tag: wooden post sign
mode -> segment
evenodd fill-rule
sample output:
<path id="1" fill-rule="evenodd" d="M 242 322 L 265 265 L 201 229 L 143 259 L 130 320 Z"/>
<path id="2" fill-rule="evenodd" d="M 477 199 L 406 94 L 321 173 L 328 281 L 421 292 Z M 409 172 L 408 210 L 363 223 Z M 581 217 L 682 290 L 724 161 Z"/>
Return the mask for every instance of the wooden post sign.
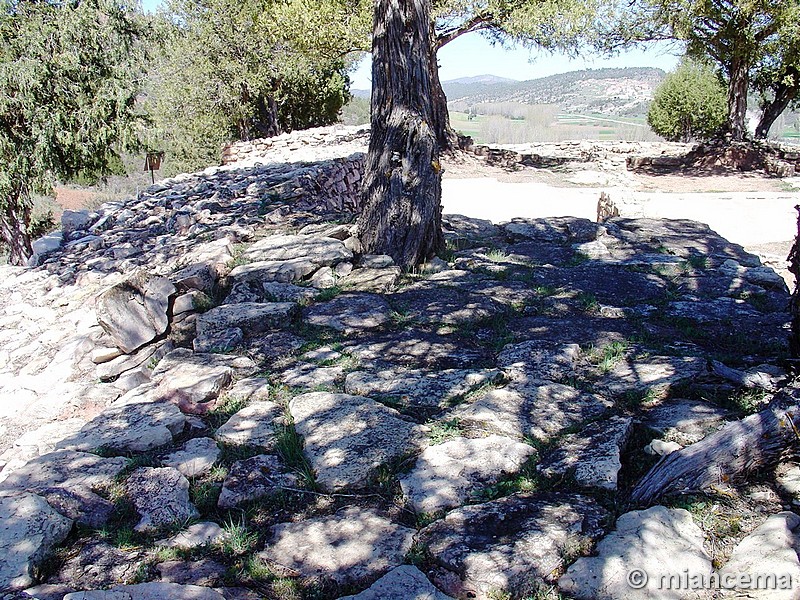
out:
<path id="1" fill-rule="evenodd" d="M 147 152 L 145 162 L 144 171 L 150 171 L 151 175 L 151 182 L 154 183 L 154 171 L 159 170 L 164 156 L 164 152 Z"/>

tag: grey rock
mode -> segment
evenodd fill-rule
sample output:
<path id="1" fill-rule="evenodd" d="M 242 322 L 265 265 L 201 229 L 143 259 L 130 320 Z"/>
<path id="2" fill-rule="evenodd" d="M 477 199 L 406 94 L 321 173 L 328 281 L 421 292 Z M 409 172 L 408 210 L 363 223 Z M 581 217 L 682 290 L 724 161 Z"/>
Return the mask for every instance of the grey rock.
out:
<path id="1" fill-rule="evenodd" d="M 319 392 L 297 396 L 291 401 L 289 407 L 298 434 L 304 438 L 306 455 L 317 476 L 318 483 L 327 489 L 332 491 L 363 485 L 376 468 L 414 448 L 420 441 L 422 432 L 419 427 L 403 419 L 397 411 L 368 398 L 343 394 Z"/>
<path id="2" fill-rule="evenodd" d="M 775 471 L 775 480 L 781 490 L 787 495 L 791 497 L 792 504 L 797 506 L 800 505 L 800 465 L 789 462 L 779 464 Z"/>
<path id="3" fill-rule="evenodd" d="M 238 266 L 229 274 L 235 283 L 260 282 L 273 282 L 289 284 L 299 281 L 312 274 L 319 268 L 318 264 L 306 258 L 295 258 L 290 260 L 270 261 L 260 261 Z"/>
<path id="4" fill-rule="evenodd" d="M 454 339 L 453 336 L 412 331 L 402 331 L 370 336 L 369 340 L 345 343 L 343 348 L 359 359 L 364 368 L 384 368 L 388 365 L 431 369 L 472 368 L 476 363 L 483 367 L 494 358 L 487 350 L 471 343 L 464 339 Z"/>
<path id="5" fill-rule="evenodd" d="M 319 294 L 318 290 L 314 288 L 303 287 L 287 283 L 269 282 L 264 282 L 261 287 L 268 299 L 279 302 L 302 302 L 312 300 Z"/>
<path id="6" fill-rule="evenodd" d="M 356 595 L 342 597 L 338 600 L 453 600 L 450 596 L 444 594 L 434 587 L 421 571 L 417 567 L 410 565 L 403 565 L 395 568 L 378 580 L 366 590 Z"/>
<path id="7" fill-rule="evenodd" d="M 114 514 L 116 508 L 113 504 L 86 488 L 77 488 L 67 489 L 63 487 L 50 487 L 37 490 L 37 494 L 44 498 L 50 506 L 62 515 L 85 527 L 97 529 L 105 526 Z"/>
<path id="8" fill-rule="evenodd" d="M 800 579 L 800 561 L 797 554 L 800 547 L 800 516 L 790 512 L 782 512 L 768 517 L 766 521 L 743 539 L 734 549 L 728 561 L 720 571 L 720 577 L 731 577 L 735 582 L 741 574 L 749 574 L 755 582 L 757 576 L 765 577 L 772 576 L 772 581 L 777 583 L 770 589 L 771 585 L 756 586 L 762 589 L 737 589 L 727 590 L 721 597 L 743 597 L 761 599 L 784 599 L 789 600 L 797 597 L 795 586 Z M 771 580 L 765 578 L 765 583 Z"/>
<path id="9" fill-rule="evenodd" d="M 144 452 L 158 448 L 171 443 L 173 436 L 182 432 L 186 423 L 186 416 L 171 402 L 156 402 L 145 396 L 127 402 L 124 397 L 115 403 L 85 425 L 78 433 L 63 440 L 57 444 L 57 448 L 84 451 L 94 451 L 100 448 L 118 452 Z M 154 388 L 150 383 L 133 390 L 128 394 L 152 392 Z"/>
<path id="10" fill-rule="evenodd" d="M 666 442 L 662 440 L 653 440 L 647 445 L 643 449 L 645 453 L 654 456 L 663 456 L 679 450 L 684 447 L 675 442 Z"/>
<path id="11" fill-rule="evenodd" d="M 168 325 L 167 313 L 169 306 L 169 297 L 177 291 L 169 280 L 141 271 L 103 293 L 97 300 L 97 313 L 98 321 L 117 346 L 126 353 L 130 353 L 164 333 Z"/>
<path id="12" fill-rule="evenodd" d="M 126 491 L 141 519 L 134 529 L 140 532 L 149 532 L 181 523 L 200 515 L 189 499 L 189 482 L 178 470 L 169 467 L 157 468 L 146 467 L 135 470 L 129 477 L 126 483 Z"/>
<path id="13" fill-rule="evenodd" d="M 242 344 L 244 337 L 242 329 L 237 327 L 233 327 L 217 331 L 205 331 L 192 340 L 192 348 L 197 353 L 227 352 Z"/>
<path id="14" fill-rule="evenodd" d="M 56 444 L 62 440 L 75 434 L 86 424 L 86 420 L 81 418 L 72 418 L 45 424 L 38 428 L 24 434 L 17 439 L 14 444 L 15 452 L 19 452 L 24 448 L 35 448 L 35 455 L 43 455 L 55 450 Z"/>
<path id="15" fill-rule="evenodd" d="M 114 359 L 122 355 L 122 351 L 118 348 L 114 347 L 97 347 L 92 353 L 92 362 L 99 364 L 105 363 Z"/>
<path id="16" fill-rule="evenodd" d="M 431 287 L 406 290 L 391 295 L 392 303 L 410 320 L 425 324 L 440 326 L 444 325 L 453 326 L 478 322 L 492 317 L 501 313 L 504 309 L 491 298 L 465 290 L 442 287 Z"/>
<path id="17" fill-rule="evenodd" d="M 225 532 L 218 524 L 211 522 L 200 522 L 190 526 L 174 536 L 156 542 L 156 546 L 184 549 L 192 549 L 204 546 L 219 544 L 223 542 L 226 536 Z"/>
<path id="18" fill-rule="evenodd" d="M 311 325 L 329 327 L 340 331 L 347 335 L 384 326 L 390 321 L 391 309 L 386 301 L 380 296 L 369 294 L 342 294 L 329 301 L 314 305 L 304 310 L 304 320 Z"/>
<path id="19" fill-rule="evenodd" d="M 532 340 L 521 343 L 505 346 L 497 358 L 497 365 L 506 372 L 511 379 L 524 382 L 532 379 L 558 381 L 574 375 L 582 353 L 579 344 L 566 344 L 544 340 Z"/>
<path id="20" fill-rule="evenodd" d="M 119 586 L 103 591 L 84 591 L 67 594 L 63 600 L 225 600 L 224 596 L 218 592 L 209 588 L 191 585 L 184 585 L 162 582 L 151 582 L 139 584 Z"/>
<path id="21" fill-rule="evenodd" d="M 0 565 L 0 589 L 8 591 L 25 589 L 34 583 L 34 573 L 39 564 L 49 555 L 53 548 L 66 539 L 72 527 L 72 521 L 56 512 L 41 498 L 33 494 L 23 493 L 15 496 L 0 497 Z"/>
<path id="22" fill-rule="evenodd" d="M 610 419 L 592 423 L 579 433 L 569 435 L 559 441 L 556 449 L 544 457 L 536 469 L 547 477 L 572 473 L 577 484 L 582 487 L 616 491 L 618 482 L 618 474 L 621 468 L 621 454 L 630 436 L 632 419 L 617 416 Z"/>
<path id="23" fill-rule="evenodd" d="M 98 540 L 86 540 L 78 543 L 76 547 L 71 548 L 66 560 L 57 573 L 48 579 L 49 583 L 56 585 L 60 584 L 68 586 L 66 592 L 62 592 L 58 599 L 63 598 L 64 593 L 82 589 L 91 589 L 106 588 L 124 582 L 133 580 L 146 559 L 145 552 L 138 550 L 123 550 Z"/>
<path id="24" fill-rule="evenodd" d="M 352 270 L 350 273 L 340 278 L 337 283 L 342 288 L 352 291 L 361 292 L 384 293 L 388 292 L 394 289 L 400 279 L 402 272 L 399 267 L 387 267 L 385 268 L 360 268 Z"/>
<path id="25" fill-rule="evenodd" d="M 93 214 L 86 210 L 75 211 L 71 210 L 66 210 L 62 213 L 61 220 L 61 228 L 65 235 L 68 235 L 75 231 L 88 229 L 92 222 L 97 219 L 98 215 L 95 213 Z"/>
<path id="26" fill-rule="evenodd" d="M 362 256 L 359 262 L 359 266 L 365 268 L 380 269 L 388 267 L 395 266 L 394 260 L 391 256 L 385 255 L 379 255 L 367 254 Z"/>
<path id="27" fill-rule="evenodd" d="M 437 511 L 459 506 L 469 498 L 470 494 L 496 482 L 505 476 L 516 473 L 528 459 L 537 454 L 532 446 L 511 439 L 493 435 L 485 438 L 471 439 L 460 437 L 425 449 L 410 472 L 400 477 L 400 484 L 403 492 L 416 512 L 433 514 Z"/>
<path id="28" fill-rule="evenodd" d="M 157 387 L 153 393 L 155 400 L 173 402 L 185 413 L 203 413 L 212 408 L 222 389 L 230 383 L 234 372 L 231 362 L 239 357 L 198 353 L 183 348 L 179 348 L 168 354 L 158 365 L 153 372 L 152 378 Z"/>
<path id="29" fill-rule="evenodd" d="M 175 298 L 173 306 L 173 315 L 177 315 L 197 310 L 202 307 L 207 307 L 211 306 L 213 302 L 210 297 L 201 291 L 194 289 Z"/>
<path id="30" fill-rule="evenodd" d="M 352 254 L 341 241 L 328 237 L 318 237 L 298 235 L 272 235 L 257 242 L 243 252 L 243 258 L 250 261 L 284 261 L 301 258 L 308 259 L 318 266 L 330 266 L 342 261 L 352 260 Z"/>
<path id="31" fill-rule="evenodd" d="M 285 385 L 293 387 L 311 389 L 324 386 L 331 387 L 340 382 L 345 376 L 343 367 L 336 366 L 326 367 L 319 367 L 310 363 L 300 363 L 295 366 L 281 373 L 280 378 Z"/>
<path id="32" fill-rule="evenodd" d="M 596 419 L 613 407 L 613 403 L 599 395 L 583 392 L 572 387 L 542 380 L 521 384 L 511 384 L 505 388 L 490 390 L 470 404 L 462 405 L 451 411 L 450 416 L 465 425 L 489 430 L 499 434 L 520 439 L 529 436 L 541 441 L 545 441 L 569 428 L 588 420 Z"/>
<path id="33" fill-rule="evenodd" d="M 29 263 L 32 267 L 38 264 L 42 257 L 60 248 L 63 243 L 64 239 L 62 231 L 54 231 L 32 242 L 33 255 Z"/>
<path id="34" fill-rule="evenodd" d="M 309 519 L 296 523 L 285 523 L 274 526 L 272 530 L 273 535 L 266 548 L 259 556 L 267 561 L 297 572 L 301 577 L 329 579 L 339 584 L 349 584 L 358 583 L 383 574 L 404 562 L 404 556 L 412 547 L 414 530 L 393 523 L 374 510 L 350 506 L 331 516 Z"/>
<path id="35" fill-rule="evenodd" d="M 226 566 L 210 558 L 203 558 L 199 560 L 189 561 L 173 560 L 160 563 L 156 568 L 162 582 L 174 583 L 184 585 L 194 585 L 206 588 L 220 588 L 224 583 L 227 570 Z M 216 589 L 228 600 L 236 600 L 235 596 L 229 595 L 225 589 Z M 253 600 L 261 600 L 257 598 Z"/>
<path id="36" fill-rule="evenodd" d="M 485 369 L 473 371 L 450 369 L 431 371 L 416 369 L 383 369 L 377 372 L 357 371 L 348 374 L 345 380 L 345 391 L 350 394 L 368 396 L 375 394 L 392 397 L 402 404 L 411 406 L 415 405 L 436 407 L 445 406 L 450 402 L 461 398 L 471 391 L 501 379 L 501 373 L 494 369 Z"/>
<path id="37" fill-rule="evenodd" d="M 680 599 L 698 597 L 701 592 L 694 596 L 682 589 L 668 589 L 660 584 L 663 576 L 687 574 L 691 576 L 708 576 L 713 567 L 703 547 L 703 533 L 693 521 L 690 513 L 682 509 L 668 509 L 662 506 L 656 506 L 644 511 L 635 511 L 624 514 L 617 521 L 615 530 L 598 543 L 596 550 L 596 556 L 578 559 L 558 581 L 560 590 L 578 599 L 594 600 L 662 598 L 667 599 Z M 632 569 L 637 569 L 647 574 L 646 585 L 641 589 L 634 589 L 627 579 Z"/>
<path id="38" fill-rule="evenodd" d="M 598 382 L 598 386 L 614 394 L 619 394 L 632 391 L 640 391 L 652 388 L 664 389 L 681 382 L 694 379 L 706 371 L 706 359 L 697 357 L 679 357 L 654 356 L 644 359 L 627 359 L 617 362 L 606 375 Z"/>
<path id="39" fill-rule="evenodd" d="M 603 532 L 602 523 L 608 513 L 590 498 L 578 495 L 544 493 L 527 495 L 519 494 L 482 504 L 469 506 L 452 511 L 444 518 L 426 527 L 418 534 L 417 542 L 427 547 L 436 563 L 451 573 L 456 574 L 461 581 L 460 590 L 444 589 L 453 596 L 487 598 L 492 593 L 508 591 L 524 597 L 527 585 L 537 581 L 552 583 L 553 575 L 563 567 L 564 555 L 597 539 Z"/>
<path id="40" fill-rule="evenodd" d="M 334 287 L 337 283 L 337 279 L 332 268 L 330 267 L 322 267 L 313 274 L 310 280 L 310 284 L 316 288 L 323 289 Z"/>
<path id="41" fill-rule="evenodd" d="M 260 455 L 242 461 L 238 461 L 234 463 L 224 481 L 218 501 L 218 507 L 222 509 L 234 508 L 245 502 L 269 496 L 279 491 L 283 488 L 297 488 L 298 480 L 296 475 L 288 471 L 280 459 L 273 455 Z"/>
<path id="42" fill-rule="evenodd" d="M 112 380 L 122 374 L 144 366 L 148 366 L 151 360 L 156 361 L 165 350 L 171 349 L 171 346 L 160 351 L 162 345 L 153 344 L 146 346 L 131 354 L 123 354 L 111 360 L 98 365 L 95 372 L 98 378 L 104 382 Z"/>
<path id="43" fill-rule="evenodd" d="M 237 399 L 249 403 L 260 402 L 269 400 L 271 388 L 268 378 L 253 377 L 239 380 L 234 383 L 224 394 L 226 398 Z"/>
<path id="44" fill-rule="evenodd" d="M 209 296 L 213 295 L 215 287 L 220 275 L 219 269 L 212 264 L 202 263 L 198 263 L 186 267 L 172 274 L 171 279 L 178 288 L 188 290 L 197 290 Z"/>
<path id="45" fill-rule="evenodd" d="M 242 409 L 235 414 L 215 432 L 215 438 L 218 442 L 233 445 L 247 445 L 267 449 L 273 448 L 276 441 L 276 427 L 284 422 L 283 410 L 278 404 L 267 401 L 253 403 Z"/>
<path id="46" fill-rule="evenodd" d="M 643 422 L 653 430 L 683 445 L 687 445 L 698 441 L 724 424 L 726 418 L 730 417 L 730 412 L 709 403 L 697 400 L 679 399 L 671 399 L 659 405 L 649 409 L 644 414 Z"/>
<path id="47" fill-rule="evenodd" d="M 250 335 L 283 328 L 291 321 L 297 309 L 297 305 L 293 303 L 241 303 L 243 304 L 223 305 L 212 309 L 198 316 L 197 323 L 197 333 L 199 337 L 209 331 L 220 331 L 232 328 L 238 328 L 246 332 Z"/>
<path id="48" fill-rule="evenodd" d="M 210 471 L 220 455 L 220 451 L 215 440 L 208 438 L 195 438 L 184 443 L 180 448 L 164 457 L 161 461 L 163 465 L 174 468 L 188 478 L 199 477 Z"/>

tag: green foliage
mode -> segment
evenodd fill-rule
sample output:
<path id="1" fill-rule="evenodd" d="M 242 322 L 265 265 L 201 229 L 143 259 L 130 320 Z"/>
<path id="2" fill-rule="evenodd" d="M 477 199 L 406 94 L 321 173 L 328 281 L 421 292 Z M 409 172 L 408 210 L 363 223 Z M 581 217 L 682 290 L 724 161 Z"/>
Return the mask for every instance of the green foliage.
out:
<path id="1" fill-rule="evenodd" d="M 221 147 L 227 142 L 273 136 L 283 131 L 330 124 L 336 121 L 340 110 L 349 98 L 346 57 L 350 52 L 364 49 L 369 30 L 365 0 L 171 0 L 159 20 L 164 42 L 151 84 L 149 104 L 157 126 L 150 132 L 152 144 L 166 150 L 169 171 L 199 168 L 218 161 Z"/>
<path id="2" fill-rule="evenodd" d="M 95 177 L 110 173 L 119 162 L 118 151 L 138 147 L 138 127 L 143 119 L 136 101 L 139 92 L 149 30 L 138 4 L 106 0 L 60 3 L 0 0 L 0 117 L 0 209 L 0 234 L 10 247 L 12 262 L 21 263 L 30 253 L 30 216 L 31 194 L 49 192 L 56 178 Z"/>
<path id="3" fill-rule="evenodd" d="M 726 91 L 713 69 L 706 64 L 686 58 L 673 73 L 668 74 L 656 90 L 647 117 L 648 123 L 654 132 L 670 141 L 688 142 L 692 140 L 703 140 L 711 138 L 723 128 L 726 122 L 727 114 Z"/>

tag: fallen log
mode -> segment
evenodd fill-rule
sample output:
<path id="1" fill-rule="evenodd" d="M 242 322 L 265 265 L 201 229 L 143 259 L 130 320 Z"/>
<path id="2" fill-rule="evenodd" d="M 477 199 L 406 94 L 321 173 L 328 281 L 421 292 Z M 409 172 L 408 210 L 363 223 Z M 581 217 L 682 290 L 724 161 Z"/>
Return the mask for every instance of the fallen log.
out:
<path id="1" fill-rule="evenodd" d="M 634 488 L 631 498 L 635 503 L 648 504 L 664 495 L 709 491 L 718 486 L 742 481 L 752 473 L 774 467 L 790 452 L 796 448 L 799 439 L 800 409 L 796 399 L 782 392 L 766 409 L 739 421 L 731 423 L 700 441 L 663 457 Z"/>

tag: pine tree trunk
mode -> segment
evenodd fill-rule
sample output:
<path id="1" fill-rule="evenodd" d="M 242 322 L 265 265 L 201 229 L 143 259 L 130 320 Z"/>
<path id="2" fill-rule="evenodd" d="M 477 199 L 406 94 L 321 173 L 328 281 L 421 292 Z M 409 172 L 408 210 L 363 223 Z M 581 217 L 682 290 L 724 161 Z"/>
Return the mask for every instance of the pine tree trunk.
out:
<path id="1" fill-rule="evenodd" d="M 782 83 L 777 86 L 774 90 L 775 96 L 773 100 L 764 106 L 762 116 L 756 129 L 755 136 L 758 139 L 766 139 L 770 129 L 776 120 L 788 107 L 791 102 L 797 97 L 798 91 L 798 82 L 800 82 L 800 73 L 795 68 L 794 72 L 790 71 L 786 74 L 792 78 L 793 85 L 789 85 Z"/>
<path id="2" fill-rule="evenodd" d="M 443 245 L 441 222 L 441 168 L 439 164 L 439 147 L 434 124 L 433 94 L 430 73 L 431 57 L 429 0 L 376 0 L 374 18 L 371 114 L 371 135 L 362 194 L 363 211 L 357 225 L 356 235 L 364 253 L 389 254 L 399 266 L 409 269 L 431 258 Z"/>
<path id="3" fill-rule="evenodd" d="M 9 250 L 9 265 L 24 266 L 33 253 L 29 231 L 30 217 L 30 206 L 25 200 L 20 190 L 13 190 L 4 203 L 0 203 L 0 237 Z"/>
<path id="4" fill-rule="evenodd" d="M 447 100 L 439 76 L 439 68 L 435 46 L 430 55 L 430 73 L 433 110 L 434 127 L 439 147 L 441 152 L 451 152 L 459 148 L 459 136 L 452 128 L 450 124 Z"/>
<path id="5" fill-rule="evenodd" d="M 739 57 L 733 61 L 730 72 L 730 78 L 728 88 L 728 130 L 733 141 L 744 141 L 747 131 L 746 124 L 747 98 L 749 87 L 749 66 L 745 58 Z"/>

